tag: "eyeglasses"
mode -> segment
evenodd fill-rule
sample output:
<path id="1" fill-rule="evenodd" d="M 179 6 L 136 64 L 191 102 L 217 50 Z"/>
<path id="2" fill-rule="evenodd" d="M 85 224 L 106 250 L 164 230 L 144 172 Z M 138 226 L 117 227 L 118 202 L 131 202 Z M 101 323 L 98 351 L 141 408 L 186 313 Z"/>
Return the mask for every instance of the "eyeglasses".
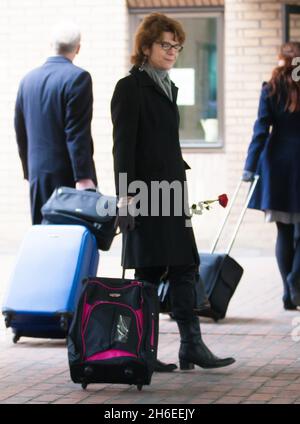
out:
<path id="1" fill-rule="evenodd" d="M 159 44 L 163 50 L 168 51 L 170 51 L 173 47 L 175 51 L 179 53 L 180 52 L 183 50 L 183 46 L 180 44 L 174 44 L 174 45 L 168 42 L 158 42 L 155 44 Z"/>

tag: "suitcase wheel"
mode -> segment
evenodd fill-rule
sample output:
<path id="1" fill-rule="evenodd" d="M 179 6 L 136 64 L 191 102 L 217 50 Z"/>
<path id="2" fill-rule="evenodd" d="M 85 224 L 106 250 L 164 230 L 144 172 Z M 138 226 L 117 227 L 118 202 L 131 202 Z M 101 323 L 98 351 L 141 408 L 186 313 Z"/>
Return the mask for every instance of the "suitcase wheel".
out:
<path id="1" fill-rule="evenodd" d="M 137 387 L 138 391 L 141 391 L 143 386 L 142 384 L 138 384 Z"/>
<path id="2" fill-rule="evenodd" d="M 84 372 L 84 376 L 81 380 L 81 386 L 84 391 L 87 388 L 88 384 L 87 380 L 88 380 L 88 377 L 90 377 L 93 373 L 93 368 L 89 366 L 86 366 L 83 371 Z"/>
<path id="3" fill-rule="evenodd" d="M 20 337 L 20 335 L 16 334 L 15 333 L 12 339 L 13 343 L 15 344 L 19 341 Z"/>
<path id="4" fill-rule="evenodd" d="M 60 322 L 60 327 L 62 331 L 67 332 L 68 328 L 68 321 L 67 317 L 63 315 L 62 317 L 61 315 Z"/>
<path id="5" fill-rule="evenodd" d="M 12 316 L 11 314 L 4 314 L 5 327 L 8 328 L 11 326 Z"/>
<path id="6" fill-rule="evenodd" d="M 226 315 L 222 316 L 222 315 L 211 308 L 207 308 L 203 309 L 194 309 L 195 314 L 201 317 L 211 318 L 214 322 L 218 322 L 218 320 L 223 318 Z"/>

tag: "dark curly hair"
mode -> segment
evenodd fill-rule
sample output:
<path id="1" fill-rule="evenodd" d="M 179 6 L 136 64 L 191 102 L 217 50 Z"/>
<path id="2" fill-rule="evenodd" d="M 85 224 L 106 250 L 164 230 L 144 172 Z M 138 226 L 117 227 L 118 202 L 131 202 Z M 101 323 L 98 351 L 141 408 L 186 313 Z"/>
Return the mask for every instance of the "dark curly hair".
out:
<path id="1" fill-rule="evenodd" d="M 162 32 L 170 32 L 174 34 L 174 38 L 176 38 L 180 44 L 183 44 L 185 40 L 185 33 L 183 29 L 181 24 L 177 21 L 166 16 L 166 15 L 159 13 L 153 13 L 146 16 L 143 20 L 139 26 L 135 35 L 135 39 L 134 52 L 131 57 L 131 63 L 139 67 L 143 62 L 145 58 L 143 51 L 144 48 L 151 48 L 154 42 L 162 40 Z"/>

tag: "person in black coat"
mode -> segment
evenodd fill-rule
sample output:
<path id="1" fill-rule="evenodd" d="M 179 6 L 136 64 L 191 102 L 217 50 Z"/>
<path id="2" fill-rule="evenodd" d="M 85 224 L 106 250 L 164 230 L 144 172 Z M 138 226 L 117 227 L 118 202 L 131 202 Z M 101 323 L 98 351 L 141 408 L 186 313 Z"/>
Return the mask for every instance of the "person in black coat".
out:
<path id="1" fill-rule="evenodd" d="M 199 257 L 191 224 L 186 193 L 186 178 L 185 169 L 189 168 L 182 157 L 179 139 L 179 115 L 176 103 L 177 89 L 169 77 L 168 71 L 173 67 L 185 39 L 184 31 L 178 22 L 161 14 L 155 13 L 144 18 L 135 36 L 135 52 L 132 57 L 133 66 L 129 75 L 118 82 L 115 88 L 111 103 L 111 110 L 113 126 L 113 149 L 116 190 L 119 197 L 119 208 L 118 223 L 123 235 L 123 256 L 122 265 L 126 268 L 135 268 L 135 277 L 158 285 L 163 276 L 169 280 L 173 315 L 179 327 L 181 342 L 179 354 L 180 369 L 192 369 L 195 364 L 205 368 L 223 367 L 234 362 L 232 358 L 221 359 L 212 354 L 201 339 L 199 320 L 193 311 L 195 301 L 194 282 L 198 273 Z M 158 361 L 155 368 L 158 371 L 172 371 L 176 366 Z M 162 190 L 156 191 L 159 183 Z"/>
<path id="2" fill-rule="evenodd" d="M 283 44 L 280 52 L 278 66 L 274 69 L 270 81 L 263 84 L 259 103 L 258 116 L 254 126 L 254 133 L 249 147 L 242 178 L 246 181 L 252 180 L 256 172 L 260 177 L 249 206 L 251 208 L 265 211 L 266 222 L 276 222 L 277 227 L 276 256 L 283 283 L 283 304 L 285 309 L 292 310 L 300 306 L 300 195 L 299 191 L 300 183 L 300 168 L 299 164 L 300 152 L 300 98 L 299 65 L 297 71 L 295 58 L 300 57 L 300 42 L 291 42 Z"/>
<path id="3" fill-rule="evenodd" d="M 78 189 L 95 188 L 97 180 L 93 156 L 93 143 L 91 133 L 91 126 L 93 102 L 92 83 L 90 74 L 72 63 L 80 48 L 80 31 L 72 24 L 67 24 L 63 27 L 59 26 L 53 32 L 53 45 L 56 55 L 48 58 L 45 64 L 29 72 L 21 81 L 17 96 L 15 110 L 15 129 L 19 153 L 23 168 L 24 178 L 29 180 L 32 223 L 37 224 L 42 222 L 41 208 L 51 195 L 54 189 L 60 186 L 70 186 Z"/>

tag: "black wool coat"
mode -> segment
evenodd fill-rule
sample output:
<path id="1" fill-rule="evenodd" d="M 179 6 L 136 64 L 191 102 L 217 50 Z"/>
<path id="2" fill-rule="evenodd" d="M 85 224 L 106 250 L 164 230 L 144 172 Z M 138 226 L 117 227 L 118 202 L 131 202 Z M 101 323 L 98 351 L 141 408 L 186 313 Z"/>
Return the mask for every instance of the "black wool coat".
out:
<path id="1" fill-rule="evenodd" d="M 184 214 L 184 203 L 188 206 L 183 194 L 180 200 L 180 211 L 174 209 L 173 195 L 171 189 L 171 204 L 169 216 L 164 216 L 161 204 L 155 214 L 151 213 L 151 206 L 157 206 L 158 202 L 151 194 L 151 182 L 158 181 L 179 184 L 183 193 L 186 180 L 185 170 L 190 167 L 183 161 L 179 140 L 179 115 L 176 103 L 178 90 L 172 82 L 173 101 L 171 101 L 161 88 L 152 80 L 146 72 L 134 67 L 130 70 L 130 75 L 122 79 L 117 83 L 111 102 L 111 110 L 113 126 L 113 145 L 114 169 L 117 195 L 124 196 L 119 183 L 119 173 L 127 173 L 127 187 L 134 181 L 138 180 L 143 182 L 148 189 L 148 216 L 136 216 L 136 228 L 126 236 L 126 243 L 123 238 L 123 250 L 126 244 L 126 251 L 121 264 L 126 268 L 132 268 L 158 266 L 172 266 L 200 263 L 190 218 Z M 140 194 L 134 190 L 127 190 L 130 195 Z"/>

